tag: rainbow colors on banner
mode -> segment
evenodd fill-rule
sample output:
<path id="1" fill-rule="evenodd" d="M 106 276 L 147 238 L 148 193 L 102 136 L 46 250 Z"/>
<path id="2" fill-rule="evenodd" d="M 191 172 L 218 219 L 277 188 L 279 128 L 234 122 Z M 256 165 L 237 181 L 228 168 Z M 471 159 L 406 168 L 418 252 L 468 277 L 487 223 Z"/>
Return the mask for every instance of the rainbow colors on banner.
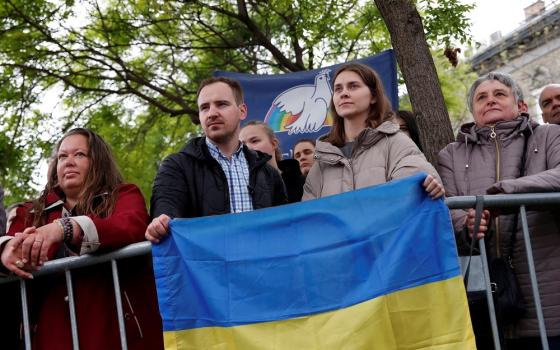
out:
<path id="1" fill-rule="evenodd" d="M 261 121 L 269 125 L 275 131 L 285 158 L 293 158 L 293 145 L 301 139 L 315 139 L 329 132 L 333 122 L 333 118 L 329 110 L 330 101 L 332 96 L 332 79 L 334 74 L 344 64 L 339 64 L 311 70 L 279 74 L 261 75 L 245 73 L 222 71 L 215 71 L 214 75 L 232 78 L 239 81 L 244 91 L 244 99 L 248 109 L 248 117 L 241 125 L 253 120 Z M 346 63 L 364 63 L 378 72 L 386 94 L 391 103 L 393 110 L 398 110 L 398 93 L 397 64 L 393 50 L 387 50 L 375 55 Z"/>
<path id="2" fill-rule="evenodd" d="M 171 222 L 171 236 L 152 248 L 160 309 L 164 325 L 166 350 L 208 349 L 476 349 L 448 211 L 442 200 L 431 200 L 420 185 L 426 175 L 420 174 L 383 185 L 311 201 L 244 213 L 192 219 L 176 219 Z"/>

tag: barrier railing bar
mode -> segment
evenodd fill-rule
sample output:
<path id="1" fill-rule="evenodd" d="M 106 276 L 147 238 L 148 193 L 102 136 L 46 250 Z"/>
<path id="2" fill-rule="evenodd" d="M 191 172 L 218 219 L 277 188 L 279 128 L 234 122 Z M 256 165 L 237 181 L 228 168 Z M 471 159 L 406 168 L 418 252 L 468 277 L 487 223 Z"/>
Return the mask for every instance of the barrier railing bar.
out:
<path id="1" fill-rule="evenodd" d="M 99 264 L 111 261 L 119 327 L 122 349 L 127 350 L 126 334 L 116 259 L 128 258 L 150 254 L 152 245 L 148 242 L 139 242 L 109 253 L 62 258 L 47 262 L 39 271 L 33 272 L 33 276 L 37 277 L 64 271 L 67 277 L 66 281 L 68 290 L 69 303 L 72 331 L 73 348 L 77 350 L 79 346 L 77 331 L 74 300 L 70 270 Z M 528 206 L 530 211 L 533 205 L 538 208 L 560 203 L 560 193 L 533 193 L 527 194 L 491 195 L 484 196 L 484 208 L 511 207 L 519 207 L 525 240 L 533 294 L 534 295 L 541 339 L 545 350 L 549 350 L 541 305 L 529 236 L 526 212 Z M 31 350 L 29 317 L 26 287 L 26 281 L 16 276 L 0 278 L 0 284 L 20 281 L 20 291 L 22 302 L 23 326 L 25 345 L 26 350 Z M 460 209 L 471 208 L 475 206 L 476 196 L 448 197 L 445 202 L 449 209 Z M 495 348 L 500 350 L 499 338 L 495 316 L 491 287 L 487 285 L 486 291 L 489 302 L 489 309 L 494 340 Z M 489 276 L 487 260 L 482 258 L 484 273 Z M 480 249 L 486 254 L 484 240 L 480 240 Z"/>
<path id="2" fill-rule="evenodd" d="M 114 285 L 115 296 L 117 311 L 120 337 L 122 350 L 127 350 L 126 330 L 125 329 L 124 318 L 122 304 L 121 292 L 119 278 L 118 274 L 117 261 L 113 259 L 111 262 L 112 273 Z"/>
<path id="3" fill-rule="evenodd" d="M 90 266 L 116 259 L 126 258 L 148 254 L 152 251 L 150 242 L 138 242 L 109 253 L 69 257 L 46 262 L 40 270 L 33 272 L 33 276 L 37 277 L 57 272 L 62 272 L 68 269 L 72 269 Z M 485 208 L 502 207 L 518 207 L 523 204 L 530 205 L 539 205 L 543 206 L 553 204 L 560 204 L 560 193 L 539 193 L 535 194 L 528 194 L 488 195 L 484 196 Z M 445 201 L 449 209 L 458 209 L 474 207 L 476 196 L 448 197 Z M 18 281 L 20 277 L 14 276 L 8 276 L 10 277 L 0 278 L 0 284 Z"/>
<path id="4" fill-rule="evenodd" d="M 488 264 L 487 257 L 485 242 L 485 238 L 481 238 L 479 242 L 480 255 L 482 256 L 482 262 L 483 270 L 485 277 L 485 289 L 487 301 L 489 315 L 491 326 L 494 345 L 494 350 L 501 350 L 498 327 L 495 310 L 494 300 L 493 298 Z"/>
<path id="5" fill-rule="evenodd" d="M 73 290 L 71 271 L 66 268 L 65 273 L 67 292 L 68 293 L 67 297 L 68 299 L 70 320 L 71 330 L 73 349 L 75 350 L 79 350 L 78 331 L 77 326 L 77 322 L 75 310 L 75 302 Z"/>
<path id="6" fill-rule="evenodd" d="M 538 206 L 545 206 L 553 204 L 560 204 L 560 193 L 529 193 L 525 194 L 508 194 L 486 195 L 484 196 L 484 204 L 485 208 L 506 207 L 519 207 L 520 205 L 531 206 L 537 205 Z M 445 202 L 449 209 L 457 209 L 474 208 L 476 200 L 476 196 L 459 196 L 457 197 L 451 197 L 446 199 Z"/>
<path id="7" fill-rule="evenodd" d="M 127 246 L 109 253 L 92 255 L 88 254 L 81 256 L 70 257 L 58 259 L 46 262 L 41 268 L 41 269 L 32 273 L 34 277 L 48 275 L 57 272 L 62 272 L 68 269 L 74 269 L 99 264 L 105 262 L 109 262 L 114 259 L 120 259 L 138 256 L 145 255 L 151 252 L 151 246 L 150 242 L 139 242 Z M 19 277 L 15 276 L 8 276 L 10 277 L 0 278 L 0 284 L 14 282 L 19 280 Z"/>
<path id="8" fill-rule="evenodd" d="M 31 346 L 29 316 L 28 305 L 26 285 L 26 281 L 22 278 L 20 281 L 20 292 L 22 307 L 23 329 L 25 349 L 27 350 L 31 350 Z"/>
<path id="9" fill-rule="evenodd" d="M 520 209 L 522 228 L 524 238 L 530 277 L 532 290 L 539 327 L 539 331 L 543 350 L 549 350 L 548 342 L 542 309 L 539 290 L 536 275 L 529 232 L 525 206 L 521 204 Z"/>

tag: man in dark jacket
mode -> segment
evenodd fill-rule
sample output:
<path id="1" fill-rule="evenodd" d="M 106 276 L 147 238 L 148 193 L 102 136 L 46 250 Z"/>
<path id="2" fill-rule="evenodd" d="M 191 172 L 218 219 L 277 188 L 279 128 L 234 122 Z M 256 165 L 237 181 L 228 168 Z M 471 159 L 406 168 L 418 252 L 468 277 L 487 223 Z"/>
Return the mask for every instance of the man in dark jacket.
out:
<path id="1" fill-rule="evenodd" d="M 267 163 L 271 156 L 259 152 L 251 151 L 239 141 L 240 121 L 247 117 L 247 108 L 243 101 L 243 93 L 240 85 L 236 80 L 220 77 L 203 80 L 197 94 L 200 122 L 206 136 L 192 139 L 180 152 L 167 157 L 160 166 L 153 185 L 151 201 L 151 215 L 153 219 L 146 231 L 146 238 L 155 244 L 168 234 L 168 223 L 171 218 L 186 218 L 248 211 L 287 203 L 285 188 L 279 173 Z"/>
<path id="2" fill-rule="evenodd" d="M 4 209 L 3 203 L 4 193 L 2 188 L 0 185 L 0 236 L 4 235 L 6 231 L 6 213 Z"/>

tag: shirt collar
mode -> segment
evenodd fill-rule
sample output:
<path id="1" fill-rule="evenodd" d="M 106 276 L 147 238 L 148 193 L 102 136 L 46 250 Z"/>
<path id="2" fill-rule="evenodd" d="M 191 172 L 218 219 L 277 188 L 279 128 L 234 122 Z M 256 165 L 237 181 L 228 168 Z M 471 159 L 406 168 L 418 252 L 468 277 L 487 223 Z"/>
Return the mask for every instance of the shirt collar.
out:
<path id="1" fill-rule="evenodd" d="M 49 210 L 55 208 L 59 206 L 64 205 L 65 200 L 65 196 L 63 191 L 57 186 L 51 191 L 47 194 L 47 197 L 44 210 Z M 99 194 L 98 194 L 93 197 L 94 199 L 100 197 L 105 196 L 109 194 L 109 192 L 103 192 Z"/>
<path id="2" fill-rule="evenodd" d="M 205 137 L 205 142 L 209 149 L 211 154 L 215 157 L 219 156 L 223 158 L 228 159 L 228 157 L 222 153 L 218 147 L 207 137 Z M 233 154 L 232 156 L 239 156 L 240 153 L 243 149 L 243 143 L 239 141 L 239 145 L 237 149 Z"/>
<path id="3" fill-rule="evenodd" d="M 51 204 L 44 208 L 45 211 L 64 204 L 64 201 L 60 199 L 55 202 Z"/>

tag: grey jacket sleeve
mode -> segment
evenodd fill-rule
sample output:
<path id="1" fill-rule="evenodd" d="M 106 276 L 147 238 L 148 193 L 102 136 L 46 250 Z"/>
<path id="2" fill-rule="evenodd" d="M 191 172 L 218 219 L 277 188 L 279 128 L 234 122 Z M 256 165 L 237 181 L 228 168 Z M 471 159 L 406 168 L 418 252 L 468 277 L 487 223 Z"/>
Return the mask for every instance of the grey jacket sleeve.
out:
<path id="1" fill-rule="evenodd" d="M 2 188 L 0 185 L 0 236 L 5 234 L 6 232 L 6 214 L 3 203 L 4 195 L 4 193 Z"/>
<path id="2" fill-rule="evenodd" d="M 441 180 L 439 175 L 435 168 L 429 163 L 422 152 L 418 148 L 414 142 L 407 136 L 401 133 L 398 133 L 388 138 L 388 153 L 387 157 L 388 161 L 388 181 L 399 178 L 407 177 L 419 172 L 424 172 L 431 175 L 441 183 Z"/>
<path id="3" fill-rule="evenodd" d="M 446 193 L 446 197 L 451 197 L 459 195 L 457 184 L 455 180 L 455 170 L 453 167 L 453 149 L 451 144 L 439 152 L 438 157 L 438 171 L 441 177 L 443 186 L 444 186 Z M 454 229 L 457 234 L 462 233 L 464 228 L 467 214 L 466 210 L 460 209 L 453 209 L 455 210 L 450 210 Z"/>

